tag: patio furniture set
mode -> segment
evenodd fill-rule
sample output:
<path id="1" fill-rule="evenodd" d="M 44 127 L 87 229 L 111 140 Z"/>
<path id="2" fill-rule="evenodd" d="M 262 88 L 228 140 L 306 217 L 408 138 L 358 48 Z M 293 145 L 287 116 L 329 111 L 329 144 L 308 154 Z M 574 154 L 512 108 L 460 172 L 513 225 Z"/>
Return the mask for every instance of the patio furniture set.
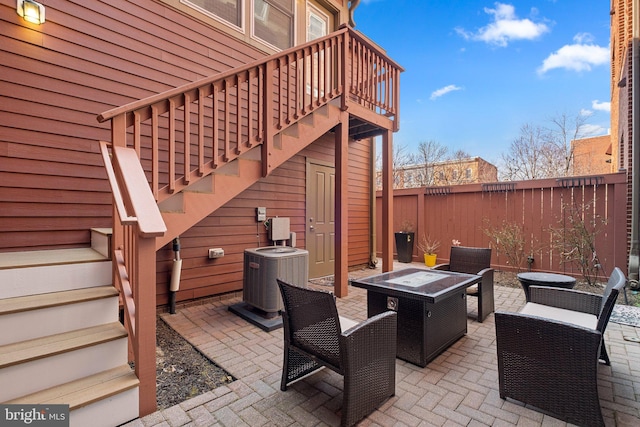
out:
<path id="1" fill-rule="evenodd" d="M 487 248 L 452 247 L 450 263 L 433 269 L 411 268 L 384 273 L 353 281 L 352 286 L 367 289 L 367 320 L 360 323 L 338 316 L 334 295 L 329 292 L 302 288 L 277 280 L 283 301 L 284 355 L 281 390 L 324 367 L 344 376 L 342 414 L 342 426 L 354 425 L 395 394 L 395 357 L 423 367 L 467 333 L 467 295 L 478 296 L 478 321 L 482 322 L 493 309 L 493 270 L 490 266 L 491 250 Z M 548 285 L 541 276 L 531 278 L 523 285 L 528 301 L 519 313 L 495 312 L 500 397 L 513 399 L 533 406 L 565 421 L 581 425 L 604 425 L 598 399 L 597 380 L 598 359 L 609 365 L 603 335 L 617 297 L 627 282 L 620 268 L 615 268 L 602 296 L 554 286 L 561 277 L 554 277 Z"/>

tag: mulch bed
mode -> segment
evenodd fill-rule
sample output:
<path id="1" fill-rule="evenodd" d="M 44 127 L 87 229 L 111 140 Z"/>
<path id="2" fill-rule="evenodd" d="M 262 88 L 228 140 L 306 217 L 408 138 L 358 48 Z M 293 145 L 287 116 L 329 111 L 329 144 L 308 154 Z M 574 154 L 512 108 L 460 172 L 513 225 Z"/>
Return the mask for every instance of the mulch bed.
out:
<path id="1" fill-rule="evenodd" d="M 159 410 L 168 408 L 184 401 L 231 382 L 235 380 L 232 376 L 201 353 L 162 320 L 158 318 L 156 324 L 157 331 L 156 342 L 156 369 L 157 405 Z"/>

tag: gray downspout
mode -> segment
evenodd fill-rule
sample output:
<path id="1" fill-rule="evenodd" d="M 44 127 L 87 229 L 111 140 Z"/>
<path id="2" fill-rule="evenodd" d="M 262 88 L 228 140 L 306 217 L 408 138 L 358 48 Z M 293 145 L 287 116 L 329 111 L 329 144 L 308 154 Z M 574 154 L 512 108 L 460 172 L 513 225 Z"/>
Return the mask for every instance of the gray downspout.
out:
<path id="1" fill-rule="evenodd" d="M 640 111 L 640 54 L 638 45 L 640 22 L 640 0 L 634 0 L 632 12 L 632 63 L 631 67 L 632 77 L 632 133 L 631 137 L 632 151 L 632 157 L 631 161 L 632 165 L 631 228 L 628 274 L 631 288 L 638 288 L 640 264 L 639 237 L 640 191 L 640 124 L 638 118 Z"/>

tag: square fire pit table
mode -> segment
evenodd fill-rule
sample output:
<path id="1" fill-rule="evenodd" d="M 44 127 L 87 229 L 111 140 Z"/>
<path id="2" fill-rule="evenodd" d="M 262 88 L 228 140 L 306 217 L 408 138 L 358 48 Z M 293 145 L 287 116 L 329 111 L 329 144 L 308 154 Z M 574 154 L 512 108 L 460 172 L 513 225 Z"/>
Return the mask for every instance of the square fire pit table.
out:
<path id="1" fill-rule="evenodd" d="M 481 281 L 481 276 L 445 271 L 431 270 L 416 268 L 409 268 L 358 279 L 351 282 L 353 286 L 367 289 L 367 309 L 369 317 L 390 310 L 397 311 L 397 357 L 419 366 L 423 367 L 467 332 L 467 319 L 466 288 Z"/>

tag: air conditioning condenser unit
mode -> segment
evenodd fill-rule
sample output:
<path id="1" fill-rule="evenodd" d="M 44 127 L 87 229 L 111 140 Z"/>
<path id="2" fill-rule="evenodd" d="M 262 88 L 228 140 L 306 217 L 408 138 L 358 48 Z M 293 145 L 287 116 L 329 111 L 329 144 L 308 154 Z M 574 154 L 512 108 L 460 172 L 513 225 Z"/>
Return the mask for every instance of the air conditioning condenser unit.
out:
<path id="1" fill-rule="evenodd" d="M 269 246 L 260 248 L 246 249 L 244 253 L 243 280 L 243 303 L 229 307 L 228 309 L 265 330 L 269 331 L 282 326 L 282 321 L 279 313 L 283 308 L 282 300 L 276 279 L 280 279 L 297 286 L 307 287 L 308 277 L 308 250 L 284 246 Z"/>

